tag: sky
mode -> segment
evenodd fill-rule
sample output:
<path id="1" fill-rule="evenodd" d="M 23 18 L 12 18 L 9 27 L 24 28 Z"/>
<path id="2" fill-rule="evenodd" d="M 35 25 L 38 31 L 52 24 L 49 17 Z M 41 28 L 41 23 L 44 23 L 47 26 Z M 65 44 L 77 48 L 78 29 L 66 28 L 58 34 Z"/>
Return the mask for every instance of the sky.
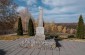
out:
<path id="1" fill-rule="evenodd" d="M 28 10 L 34 18 L 35 19 L 37 19 L 39 15 L 39 7 L 41 6 L 43 9 L 43 15 L 44 13 L 43 17 L 44 21 L 49 22 L 64 23 L 74 23 L 78 22 L 79 16 L 82 15 L 85 23 L 85 0 L 15 0 L 15 3 L 19 5 L 18 6 L 17 10 L 19 11 L 23 9 L 28 8 Z"/>

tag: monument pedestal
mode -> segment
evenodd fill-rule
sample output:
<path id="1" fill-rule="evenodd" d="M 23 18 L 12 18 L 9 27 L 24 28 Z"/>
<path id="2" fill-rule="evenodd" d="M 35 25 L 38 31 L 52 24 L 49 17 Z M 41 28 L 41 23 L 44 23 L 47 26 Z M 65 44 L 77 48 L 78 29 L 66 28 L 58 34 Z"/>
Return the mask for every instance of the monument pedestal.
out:
<path id="1" fill-rule="evenodd" d="M 44 29 L 44 27 L 38 27 L 36 28 L 36 32 L 35 39 L 38 40 L 45 40 Z"/>

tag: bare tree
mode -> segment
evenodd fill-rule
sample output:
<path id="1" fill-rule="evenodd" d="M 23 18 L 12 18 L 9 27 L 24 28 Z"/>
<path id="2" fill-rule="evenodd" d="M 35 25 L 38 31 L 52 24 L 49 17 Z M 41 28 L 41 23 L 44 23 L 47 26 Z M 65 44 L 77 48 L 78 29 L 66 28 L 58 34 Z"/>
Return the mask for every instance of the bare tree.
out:
<path id="1" fill-rule="evenodd" d="M 30 18 L 33 20 L 33 24 L 34 22 L 34 20 L 31 14 L 28 10 L 27 8 L 23 9 L 19 11 L 19 16 L 20 16 L 22 20 L 23 30 L 26 31 L 27 31 L 28 27 L 27 29 L 28 25 L 28 22 Z"/>
<path id="2" fill-rule="evenodd" d="M 58 32 L 60 32 L 61 34 L 63 27 L 61 24 L 59 27 L 58 25 Z"/>
<path id="3" fill-rule="evenodd" d="M 13 1 L 14 0 L 0 0 L 0 33 L 5 33 L 10 31 L 7 30 L 12 30 L 17 19 L 17 14 L 16 10 L 17 6 Z"/>
<path id="4" fill-rule="evenodd" d="M 66 33 L 67 30 L 65 26 L 62 31 L 64 33 Z"/>

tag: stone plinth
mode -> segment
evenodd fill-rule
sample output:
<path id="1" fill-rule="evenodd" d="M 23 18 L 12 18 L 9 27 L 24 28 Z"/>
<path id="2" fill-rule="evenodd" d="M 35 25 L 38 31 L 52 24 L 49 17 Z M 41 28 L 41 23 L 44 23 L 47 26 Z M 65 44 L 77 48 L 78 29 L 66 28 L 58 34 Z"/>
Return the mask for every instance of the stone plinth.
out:
<path id="1" fill-rule="evenodd" d="M 45 40 L 44 29 L 44 27 L 38 27 L 36 28 L 36 32 L 35 39 L 38 40 Z"/>
<path id="2" fill-rule="evenodd" d="M 45 35 L 35 35 L 35 39 L 38 40 L 45 40 Z"/>
<path id="3" fill-rule="evenodd" d="M 36 35 L 44 35 L 44 27 L 37 27 L 36 30 Z"/>

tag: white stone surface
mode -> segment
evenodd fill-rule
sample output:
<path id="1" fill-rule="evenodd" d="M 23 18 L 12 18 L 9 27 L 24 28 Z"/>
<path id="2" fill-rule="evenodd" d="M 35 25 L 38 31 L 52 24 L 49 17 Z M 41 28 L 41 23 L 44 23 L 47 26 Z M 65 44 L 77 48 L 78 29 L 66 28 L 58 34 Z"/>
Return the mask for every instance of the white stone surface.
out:
<path id="1" fill-rule="evenodd" d="M 45 35 L 35 35 L 35 39 L 38 40 L 42 40 L 40 41 L 45 40 Z"/>
<path id="2" fill-rule="evenodd" d="M 45 40 L 44 29 L 44 27 L 37 27 L 36 30 L 36 35 L 35 36 L 36 40 Z"/>
<path id="3" fill-rule="evenodd" d="M 39 12 L 38 23 L 38 27 L 43 27 L 43 10 L 40 6 L 39 8 Z"/>
<path id="4" fill-rule="evenodd" d="M 44 27 L 37 27 L 36 30 L 36 35 L 44 35 Z"/>

